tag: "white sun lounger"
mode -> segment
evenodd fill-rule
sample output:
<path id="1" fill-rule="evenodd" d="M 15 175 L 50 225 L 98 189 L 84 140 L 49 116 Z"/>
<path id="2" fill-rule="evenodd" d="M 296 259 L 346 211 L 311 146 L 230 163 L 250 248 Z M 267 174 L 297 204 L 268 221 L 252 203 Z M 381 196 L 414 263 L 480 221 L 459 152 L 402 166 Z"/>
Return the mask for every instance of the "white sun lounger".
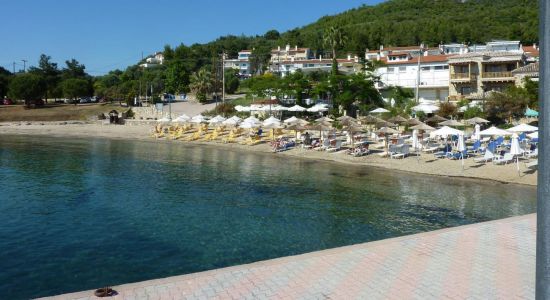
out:
<path id="1" fill-rule="evenodd" d="M 492 152 L 487 150 L 484 155 L 483 157 L 475 158 L 474 157 L 474 162 L 479 163 L 485 163 L 491 161 L 495 158 L 495 156 Z"/>
<path id="2" fill-rule="evenodd" d="M 526 157 L 529 158 L 534 158 L 538 157 L 538 148 L 536 148 L 531 152 L 526 153 Z"/>
<path id="3" fill-rule="evenodd" d="M 493 163 L 496 164 L 506 164 L 514 161 L 514 157 L 513 155 L 509 153 L 505 153 L 503 157 L 498 157 L 493 159 Z"/>
<path id="4" fill-rule="evenodd" d="M 340 140 L 336 140 L 335 142 L 335 146 L 333 147 L 330 146 L 326 148 L 326 151 L 329 152 L 333 152 L 338 151 L 340 150 L 342 145 L 342 141 Z"/>

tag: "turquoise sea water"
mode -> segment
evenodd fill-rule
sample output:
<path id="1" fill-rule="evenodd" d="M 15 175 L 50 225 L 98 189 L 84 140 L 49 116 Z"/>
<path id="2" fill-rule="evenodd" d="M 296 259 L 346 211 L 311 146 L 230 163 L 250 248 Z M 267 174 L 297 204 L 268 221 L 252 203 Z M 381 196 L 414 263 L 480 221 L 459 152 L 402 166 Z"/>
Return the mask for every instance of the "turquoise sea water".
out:
<path id="1" fill-rule="evenodd" d="M 148 142 L 0 136 L 0 299 L 24 299 L 182 274 L 376 240 L 535 212 L 535 188 L 479 181 L 452 179 L 296 159 L 274 154 L 256 154 L 178 144 L 167 144 Z"/>

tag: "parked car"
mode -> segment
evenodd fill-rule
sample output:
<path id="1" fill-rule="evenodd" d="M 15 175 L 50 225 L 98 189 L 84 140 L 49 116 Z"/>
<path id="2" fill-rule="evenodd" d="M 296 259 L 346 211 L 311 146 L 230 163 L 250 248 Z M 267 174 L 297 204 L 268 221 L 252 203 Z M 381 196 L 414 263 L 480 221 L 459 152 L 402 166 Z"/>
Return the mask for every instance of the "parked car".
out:
<path id="1" fill-rule="evenodd" d="M 3 98 L 2 104 L 5 105 L 13 105 L 14 103 L 11 99 L 5 98 L 4 100 Z"/>

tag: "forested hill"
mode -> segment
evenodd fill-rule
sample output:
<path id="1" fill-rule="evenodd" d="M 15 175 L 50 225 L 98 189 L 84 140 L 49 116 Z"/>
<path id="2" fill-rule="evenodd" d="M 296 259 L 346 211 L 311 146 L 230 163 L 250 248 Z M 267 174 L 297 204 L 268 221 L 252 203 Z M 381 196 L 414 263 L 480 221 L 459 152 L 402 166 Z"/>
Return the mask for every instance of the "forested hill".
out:
<path id="1" fill-rule="evenodd" d="M 209 43 L 176 47 L 175 57 L 212 56 L 225 51 L 232 57 L 236 56 L 238 50 L 255 48 L 260 52 L 269 53 L 269 49 L 276 46 L 293 45 L 312 48 L 318 54 L 328 49 L 323 44 L 323 34 L 328 27 L 339 26 L 347 37 L 345 44 L 340 48 L 341 52 L 353 52 L 361 55 L 366 48 L 375 49 L 380 45 L 393 46 L 404 46 L 417 45 L 423 42 L 432 47 L 442 42 L 447 43 L 455 42 L 482 43 L 497 39 L 519 40 L 525 44 L 530 44 L 538 41 L 538 0 L 390 0 L 373 6 L 364 5 L 333 16 L 326 16 L 311 24 L 282 33 L 272 30 L 262 35 L 254 36 L 225 36 Z"/>
<path id="2" fill-rule="evenodd" d="M 433 45 L 443 42 L 485 42 L 495 39 L 502 39 L 519 40 L 525 43 L 532 43 L 538 41 L 538 0 L 392 0 L 373 6 L 364 6 L 333 16 L 326 16 L 309 25 L 286 32 L 281 36 L 287 43 L 307 46 L 316 49 L 322 48 L 322 35 L 325 29 L 331 26 L 340 26 L 349 38 L 345 48 L 349 51 L 353 50 L 358 51 L 367 48 L 372 49 L 377 48 L 380 44 L 397 46 L 416 45 L 422 42 Z"/>

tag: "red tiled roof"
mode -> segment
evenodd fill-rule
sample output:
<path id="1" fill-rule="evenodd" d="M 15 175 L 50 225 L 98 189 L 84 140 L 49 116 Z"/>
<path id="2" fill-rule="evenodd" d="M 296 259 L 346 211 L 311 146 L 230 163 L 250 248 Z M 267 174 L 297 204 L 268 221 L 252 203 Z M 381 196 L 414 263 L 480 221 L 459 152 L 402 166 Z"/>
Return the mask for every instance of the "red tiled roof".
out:
<path id="1" fill-rule="evenodd" d="M 447 62 L 450 55 L 429 55 L 427 56 L 422 56 L 421 59 L 421 63 L 440 62 Z M 387 58 L 382 58 L 381 60 L 388 65 L 392 65 L 409 64 L 418 63 L 418 57 L 413 57 L 405 61 L 388 61 Z"/>
<path id="2" fill-rule="evenodd" d="M 539 49 L 536 49 L 533 45 L 531 46 L 523 46 L 523 49 L 525 53 L 529 56 L 535 57 L 539 57 Z"/>
<path id="3" fill-rule="evenodd" d="M 317 64 L 321 63 L 324 64 L 328 64 L 332 63 L 332 59 L 321 59 L 323 60 L 315 59 L 307 59 L 309 60 L 304 60 L 286 61 L 282 61 L 279 63 L 284 64 L 301 64 L 305 63 L 312 64 L 318 63 Z M 349 59 L 337 59 L 337 62 L 340 63 L 352 63 L 356 61 L 353 59 L 347 60 Z"/>

